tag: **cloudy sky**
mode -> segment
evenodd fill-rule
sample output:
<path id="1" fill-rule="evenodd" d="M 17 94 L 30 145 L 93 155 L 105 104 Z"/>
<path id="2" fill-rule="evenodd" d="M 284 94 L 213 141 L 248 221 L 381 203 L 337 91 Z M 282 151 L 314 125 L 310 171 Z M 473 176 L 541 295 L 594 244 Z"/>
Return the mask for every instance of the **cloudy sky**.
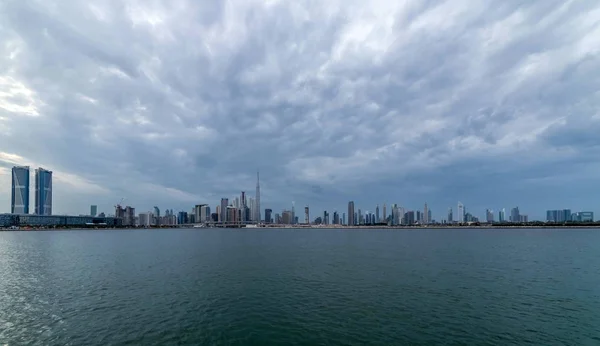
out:
<path id="1" fill-rule="evenodd" d="M 421 209 L 427 201 L 437 220 L 461 200 L 473 214 L 483 217 L 485 209 L 517 206 L 531 217 L 544 218 L 546 208 L 600 211 L 600 2 L 593 0 L 563 1 L 482 0 L 362 1 L 191 0 L 149 1 L 3 0 L 0 4 L 0 212 L 10 211 L 10 166 L 24 164 L 54 170 L 54 213 L 87 213 L 90 204 L 98 204 L 100 211 L 113 212 L 113 205 L 123 197 L 140 212 L 155 206 L 188 211 L 193 204 L 207 202 L 215 206 L 222 196 L 231 198 L 244 189 L 253 195 L 257 168 L 261 172 L 262 206 L 281 211 L 295 201 L 297 206 L 310 205 L 314 215 L 324 209 L 343 211 L 352 198 L 361 209 L 373 211 L 377 203 L 397 203 L 407 208 Z"/>

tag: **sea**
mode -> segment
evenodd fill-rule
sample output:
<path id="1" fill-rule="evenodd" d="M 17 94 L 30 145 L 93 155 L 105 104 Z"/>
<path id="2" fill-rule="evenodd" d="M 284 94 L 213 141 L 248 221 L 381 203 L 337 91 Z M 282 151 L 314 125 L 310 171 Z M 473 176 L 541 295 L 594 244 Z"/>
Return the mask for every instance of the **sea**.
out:
<path id="1" fill-rule="evenodd" d="M 26 231 L 0 232 L 0 345 L 600 345 L 600 229 L 429 229 L 402 230 L 330 229 L 165 229 L 161 230 L 130 230 Z"/>

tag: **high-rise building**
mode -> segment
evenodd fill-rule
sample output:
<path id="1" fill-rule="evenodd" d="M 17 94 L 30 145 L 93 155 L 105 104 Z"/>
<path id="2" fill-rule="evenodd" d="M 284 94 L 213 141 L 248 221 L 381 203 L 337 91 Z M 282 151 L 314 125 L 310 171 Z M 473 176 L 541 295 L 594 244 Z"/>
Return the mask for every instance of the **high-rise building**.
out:
<path id="1" fill-rule="evenodd" d="M 291 211 L 285 210 L 282 213 L 282 218 L 281 223 L 284 224 L 292 224 L 292 215 Z"/>
<path id="2" fill-rule="evenodd" d="M 395 225 L 399 225 L 403 222 L 401 220 L 403 216 L 401 211 L 397 204 L 393 204 L 392 207 L 392 224 Z M 414 222 L 414 217 L 413 219 L 413 224 Z"/>
<path id="3" fill-rule="evenodd" d="M 230 205 L 226 207 L 227 214 L 226 218 L 227 222 L 232 223 L 236 223 L 240 220 L 237 219 L 238 213 L 237 208 L 232 205 Z"/>
<path id="4" fill-rule="evenodd" d="M 123 221 L 123 225 L 126 226 L 135 226 L 135 208 L 133 208 L 129 206 L 127 206 L 124 210 Z"/>
<path id="5" fill-rule="evenodd" d="M 499 211 L 499 215 L 498 220 L 500 222 L 505 222 L 506 220 L 505 212 L 505 208 L 503 208 Z"/>
<path id="6" fill-rule="evenodd" d="M 153 223 L 154 215 L 151 213 L 153 212 L 148 212 L 144 213 L 140 213 L 138 216 L 138 221 L 137 225 L 143 227 L 148 227 L 152 225 Z"/>
<path id="7" fill-rule="evenodd" d="M 245 191 L 241 191 L 240 202 L 240 216 L 242 221 L 246 221 L 248 220 L 247 211 L 247 207 Z"/>
<path id="8" fill-rule="evenodd" d="M 465 222 L 465 209 L 464 205 L 460 202 L 458 202 L 457 209 L 457 214 L 456 221 L 460 223 Z"/>
<path id="9" fill-rule="evenodd" d="M 40 215 L 52 215 L 52 171 L 46 170 L 41 167 L 35 170 L 35 214 Z"/>
<path id="10" fill-rule="evenodd" d="M 379 204 L 377 204 L 376 209 L 375 218 L 375 222 L 377 223 L 381 222 L 380 221 Z"/>
<path id="11" fill-rule="evenodd" d="M 255 202 L 254 198 L 250 197 L 249 199 L 248 197 L 248 205 L 250 213 L 249 220 L 252 221 L 256 221 L 256 213 L 257 215 L 255 208 Z"/>
<path id="12" fill-rule="evenodd" d="M 408 225 L 413 225 L 415 222 L 415 212 L 413 211 L 407 211 L 404 216 L 405 220 L 405 224 Z"/>
<path id="13" fill-rule="evenodd" d="M 548 210 L 547 213 L 546 221 L 553 222 L 562 222 L 571 221 L 572 219 L 572 213 L 570 209 L 565 209 L 561 210 Z"/>
<path id="14" fill-rule="evenodd" d="M 489 223 L 493 223 L 494 221 L 494 215 L 493 210 L 489 209 L 486 209 L 486 222 Z"/>
<path id="15" fill-rule="evenodd" d="M 269 208 L 265 209 L 265 217 L 264 219 L 265 223 L 272 223 L 272 209 L 267 209 Z"/>
<path id="16" fill-rule="evenodd" d="M 184 224 L 188 223 L 188 213 L 184 211 L 180 211 L 178 214 L 177 219 L 177 224 Z"/>
<path id="17" fill-rule="evenodd" d="M 16 166 L 12 168 L 12 177 L 11 200 L 11 213 L 16 214 L 29 214 L 30 178 L 30 166 Z"/>
<path id="18" fill-rule="evenodd" d="M 160 224 L 160 209 L 156 206 L 154 206 L 154 211 L 153 218 L 154 218 L 152 222 L 154 225 L 159 226 Z"/>
<path id="19" fill-rule="evenodd" d="M 521 222 L 520 214 L 519 209 L 518 207 L 515 207 L 511 209 L 510 221 L 513 222 Z"/>
<path id="20" fill-rule="evenodd" d="M 423 224 L 429 224 L 429 211 L 427 203 L 426 202 L 424 206 L 423 219 Z"/>
<path id="21" fill-rule="evenodd" d="M 304 220 L 305 219 L 304 223 L 306 224 L 310 224 L 309 211 L 309 206 L 307 205 L 304 210 L 305 212 L 305 216 Z"/>
<path id="22" fill-rule="evenodd" d="M 448 207 L 447 221 L 448 223 L 452 223 L 453 221 L 453 211 L 451 207 L 449 209 Z"/>
<path id="23" fill-rule="evenodd" d="M 383 207 L 383 212 L 382 217 L 384 222 L 387 223 L 386 205 L 384 202 Z"/>
<path id="24" fill-rule="evenodd" d="M 221 215 L 220 221 L 224 223 L 228 221 L 228 207 L 229 201 L 228 203 L 228 198 L 222 198 L 221 200 L 220 209 Z"/>
<path id="25" fill-rule="evenodd" d="M 356 225 L 354 206 L 354 201 L 350 201 L 348 204 L 348 224 L 349 226 L 353 226 Z"/>
<path id="26" fill-rule="evenodd" d="M 342 216 L 341 224 L 344 225 L 346 224 L 346 213 L 343 213 Z"/>
<path id="27" fill-rule="evenodd" d="M 97 214 L 97 205 L 91 205 L 90 208 L 90 215 L 95 217 Z"/>
<path id="28" fill-rule="evenodd" d="M 260 188 L 259 177 L 259 173 L 257 170 L 257 174 L 256 193 L 255 207 L 256 213 L 256 219 L 255 217 L 256 222 L 260 224 L 261 222 L 260 200 Z"/>
<path id="29" fill-rule="evenodd" d="M 337 211 L 334 211 L 333 218 L 333 224 L 340 224 L 340 222 L 339 215 Z"/>
<path id="30" fill-rule="evenodd" d="M 295 203 L 293 200 L 292 203 L 291 214 L 292 224 L 296 223 L 295 222 L 296 217 L 295 212 Z"/>

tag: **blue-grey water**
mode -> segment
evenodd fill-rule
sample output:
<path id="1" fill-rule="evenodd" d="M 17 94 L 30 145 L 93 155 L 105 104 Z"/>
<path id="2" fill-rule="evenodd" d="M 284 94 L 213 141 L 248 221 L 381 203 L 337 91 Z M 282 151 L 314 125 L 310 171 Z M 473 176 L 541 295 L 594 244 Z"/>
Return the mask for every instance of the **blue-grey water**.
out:
<path id="1" fill-rule="evenodd" d="M 0 345 L 416 345 L 600 345 L 600 230 L 229 230 L 173 230 L 0 232 Z"/>

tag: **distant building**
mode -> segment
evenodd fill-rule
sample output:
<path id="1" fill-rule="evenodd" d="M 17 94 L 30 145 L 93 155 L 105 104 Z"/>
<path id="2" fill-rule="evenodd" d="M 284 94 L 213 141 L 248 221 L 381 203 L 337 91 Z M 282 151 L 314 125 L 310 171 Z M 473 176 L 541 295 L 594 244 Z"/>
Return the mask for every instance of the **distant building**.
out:
<path id="1" fill-rule="evenodd" d="M 453 223 L 453 211 L 451 207 L 449 209 L 448 207 L 447 222 L 449 223 Z"/>
<path id="2" fill-rule="evenodd" d="M 430 215 L 427 203 L 425 203 L 424 208 L 422 220 L 423 225 L 424 224 L 429 224 L 430 222 L 429 215 L 430 217 Z"/>
<path id="3" fill-rule="evenodd" d="M 57 227 L 96 227 L 100 226 L 117 227 L 121 226 L 121 219 L 110 217 L 75 216 L 59 215 L 48 215 L 14 214 L 0 214 L 0 227 L 46 227 L 50 228 Z"/>
<path id="4" fill-rule="evenodd" d="M 577 212 L 572 214 L 572 221 L 579 222 L 594 222 L 594 213 L 589 211 L 583 211 L 581 212 Z"/>
<path id="5" fill-rule="evenodd" d="M 267 209 L 269 208 L 265 209 L 265 223 L 271 223 L 273 222 L 272 217 L 272 209 Z"/>
<path id="6" fill-rule="evenodd" d="M 352 226 L 356 225 L 356 218 L 354 209 L 355 207 L 354 205 L 354 201 L 350 201 L 348 204 L 348 225 L 351 226 Z"/>
<path id="7" fill-rule="evenodd" d="M 486 209 L 486 222 L 489 223 L 493 223 L 494 221 L 494 215 L 493 210 L 489 209 Z"/>
<path id="8" fill-rule="evenodd" d="M 97 212 L 97 206 L 95 205 L 91 205 L 90 208 L 90 215 L 92 216 L 96 216 Z"/>
<path id="9" fill-rule="evenodd" d="M 261 198 L 260 191 L 260 184 L 259 173 L 257 170 L 257 179 L 256 186 L 255 199 L 256 197 L 255 204 L 255 209 L 256 215 L 255 220 L 257 223 L 261 223 L 261 219 L 260 200 L 260 196 Z"/>
<path id="10" fill-rule="evenodd" d="M 239 222 L 238 215 L 238 209 L 233 206 L 227 206 L 227 215 L 226 222 L 232 223 L 236 223 Z"/>
<path id="11" fill-rule="evenodd" d="M 30 178 L 30 166 L 16 166 L 12 168 L 11 204 L 11 213 L 16 214 L 29 214 Z"/>
<path id="12" fill-rule="evenodd" d="M 124 211 L 123 224 L 125 226 L 135 226 L 135 208 L 128 206 L 127 206 Z"/>
<path id="13" fill-rule="evenodd" d="M 513 222 L 521 222 L 519 207 L 515 207 L 511 209 L 510 221 Z"/>
<path id="14" fill-rule="evenodd" d="M 52 215 L 52 171 L 46 170 L 41 167 L 35 170 L 35 215 Z"/>
<path id="15" fill-rule="evenodd" d="M 546 221 L 551 222 L 557 222 L 561 223 L 563 222 L 572 221 L 572 214 L 570 209 L 563 209 L 561 210 L 547 210 L 547 212 Z"/>
<path id="16" fill-rule="evenodd" d="M 457 209 L 456 221 L 460 223 L 465 222 L 465 209 L 464 205 L 460 202 L 458 202 Z"/>
<path id="17" fill-rule="evenodd" d="M 309 210 L 309 206 L 307 205 L 304 210 L 305 212 L 305 224 L 310 224 Z"/>
<path id="18" fill-rule="evenodd" d="M 160 209 L 156 206 L 154 206 L 154 211 L 152 223 L 153 224 L 157 226 L 161 225 L 160 224 L 161 219 L 160 218 Z"/>
<path id="19" fill-rule="evenodd" d="M 500 210 L 499 213 L 498 221 L 500 222 L 504 222 L 506 221 L 506 217 L 505 215 L 506 213 L 504 208 Z"/>
<path id="20" fill-rule="evenodd" d="M 226 223 L 227 221 L 228 223 L 228 215 L 227 211 L 228 205 L 229 203 L 228 198 L 223 198 L 221 199 L 220 210 L 220 222 Z"/>
<path id="21" fill-rule="evenodd" d="M 413 211 L 409 211 L 404 214 L 405 224 L 407 225 L 411 225 L 415 224 L 415 212 Z"/>
<path id="22" fill-rule="evenodd" d="M 186 224 L 189 222 L 188 219 L 188 213 L 184 211 L 180 211 L 178 214 L 177 219 L 177 224 Z"/>
<path id="23" fill-rule="evenodd" d="M 147 212 L 145 213 L 140 213 L 138 216 L 138 226 L 143 227 L 148 227 L 152 225 L 153 225 L 154 217 L 153 213 L 151 212 Z"/>
<path id="24" fill-rule="evenodd" d="M 282 213 L 281 220 L 282 218 L 281 223 L 284 224 L 292 224 L 292 215 L 291 211 L 287 210 L 284 210 Z"/>

